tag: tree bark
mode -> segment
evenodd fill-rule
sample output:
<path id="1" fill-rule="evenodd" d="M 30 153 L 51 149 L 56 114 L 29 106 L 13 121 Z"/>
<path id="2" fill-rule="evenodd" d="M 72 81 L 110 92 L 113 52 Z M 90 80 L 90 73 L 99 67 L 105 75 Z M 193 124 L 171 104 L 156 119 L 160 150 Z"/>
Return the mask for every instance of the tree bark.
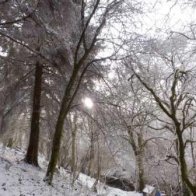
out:
<path id="1" fill-rule="evenodd" d="M 138 134 L 137 135 L 138 146 L 135 152 L 136 160 L 136 167 L 137 167 L 136 171 L 137 181 L 137 185 L 136 190 L 139 192 L 143 192 L 144 186 L 145 186 L 144 177 L 144 169 L 143 160 L 144 152 L 143 141 L 143 137 L 142 133 Z"/>
<path id="2" fill-rule="evenodd" d="M 29 164 L 31 164 L 35 166 L 39 166 L 38 163 L 38 156 L 39 140 L 39 136 L 40 128 L 39 130 L 40 112 L 41 108 L 40 105 L 41 99 L 42 83 L 42 79 L 43 69 L 42 65 L 38 62 L 37 61 L 35 68 L 35 78 L 33 96 L 33 103 L 31 121 L 31 130 L 30 134 L 29 143 L 27 151 L 25 158 L 25 162 Z"/>
<path id="3" fill-rule="evenodd" d="M 135 168 L 136 176 L 136 189 L 138 192 L 142 192 L 144 188 L 145 183 L 144 180 L 144 171 L 143 158 L 144 154 L 143 137 L 142 133 L 141 131 L 138 135 L 137 133 L 137 142 L 135 141 L 136 139 L 133 135 L 133 129 L 132 131 L 129 127 L 127 130 L 129 135 L 129 142 L 133 150 L 135 156 L 135 160 L 136 160 L 135 164 L 136 170 Z"/>
<path id="4" fill-rule="evenodd" d="M 138 153 L 136 156 L 136 168 L 137 166 L 136 173 L 137 185 L 136 189 L 138 192 L 142 192 L 144 188 L 144 175 L 143 160 L 142 153 Z"/>

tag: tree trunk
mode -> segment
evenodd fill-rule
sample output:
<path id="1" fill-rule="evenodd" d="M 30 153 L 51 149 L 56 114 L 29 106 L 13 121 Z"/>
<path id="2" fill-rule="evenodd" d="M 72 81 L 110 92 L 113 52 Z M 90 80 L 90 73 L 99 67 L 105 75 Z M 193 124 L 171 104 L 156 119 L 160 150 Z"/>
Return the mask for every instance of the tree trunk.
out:
<path id="1" fill-rule="evenodd" d="M 78 70 L 74 70 L 71 77 L 69 82 L 66 88 L 64 93 L 63 100 L 62 100 L 59 114 L 56 125 L 55 130 L 52 146 L 52 151 L 49 163 L 44 181 L 48 183 L 50 186 L 52 183 L 53 177 L 55 169 L 58 159 L 60 151 L 61 141 L 64 123 L 64 121 L 70 109 L 71 105 L 71 104 L 78 89 L 73 87 L 78 84 L 77 83 L 76 79 L 78 74 Z"/>
<path id="2" fill-rule="evenodd" d="M 196 195 L 196 186 L 192 184 L 188 177 L 187 168 L 187 166 L 185 158 L 185 149 L 183 139 L 182 133 L 183 133 L 180 128 L 180 123 L 175 123 L 176 130 L 178 141 L 178 145 L 179 159 L 180 169 L 181 175 L 183 182 L 193 195 Z"/>
<path id="3" fill-rule="evenodd" d="M 138 192 L 142 192 L 144 188 L 144 175 L 143 160 L 143 153 L 139 152 L 138 152 L 136 156 L 136 168 L 137 166 L 136 172 L 137 186 L 136 188 Z"/>
<path id="4" fill-rule="evenodd" d="M 94 139 L 95 141 L 94 137 L 94 133 L 92 130 L 91 136 L 91 140 L 89 141 L 91 141 L 90 145 L 89 160 L 88 168 L 87 175 L 93 177 L 92 168 L 92 163 L 94 158 L 95 152 L 94 141 L 95 143 Z"/>
<path id="5" fill-rule="evenodd" d="M 194 150 L 194 145 L 192 141 L 190 145 L 191 145 L 191 152 L 193 164 L 193 168 L 196 168 L 196 162 Z M 192 126 L 190 129 L 190 140 L 193 140 L 194 136 L 194 132 Z"/>
<path id="6" fill-rule="evenodd" d="M 71 172 L 73 173 L 73 177 L 76 169 L 76 139 L 77 127 L 76 122 L 77 124 L 76 120 L 77 118 L 77 114 L 75 114 L 74 119 L 72 123 L 73 123 L 72 132 L 72 150 L 71 154 L 72 152 L 71 165 Z"/>
<path id="7" fill-rule="evenodd" d="M 71 153 L 72 155 L 71 160 L 71 164 L 72 180 L 72 186 L 73 186 L 76 179 L 76 171 L 77 167 L 76 160 L 76 142 L 77 126 L 77 112 L 74 116 L 74 118 L 72 124 L 72 149 Z"/>
<path id="8" fill-rule="evenodd" d="M 141 131 L 139 134 L 137 134 L 138 147 L 137 148 L 135 156 L 136 154 L 136 164 L 137 170 L 136 168 L 137 182 L 137 187 L 136 187 L 138 192 L 143 192 L 144 186 L 145 186 L 144 177 L 144 168 L 143 163 L 144 149 L 142 145 L 143 145 L 143 136 Z"/>
<path id="9" fill-rule="evenodd" d="M 1 112 L 0 121 L 0 134 L 3 134 L 4 132 L 4 122 L 3 111 Z"/>
<path id="10" fill-rule="evenodd" d="M 97 152 L 98 150 L 97 155 L 97 173 L 95 177 L 96 180 L 95 181 L 92 187 L 93 191 L 96 192 L 97 192 L 97 186 L 100 179 L 101 171 L 101 158 L 100 151 L 99 138 L 97 138 Z"/>
<path id="11" fill-rule="evenodd" d="M 41 106 L 40 108 L 41 96 L 41 90 L 42 79 L 43 69 L 42 64 L 41 66 L 39 62 L 36 63 L 35 72 L 35 78 L 33 96 L 33 103 L 31 121 L 31 129 L 29 141 L 29 144 L 25 158 L 25 162 L 31 164 L 35 166 L 39 166 L 38 163 L 38 157 L 39 139 L 39 134 L 40 130 L 39 128 L 40 114 Z"/>
<path id="12" fill-rule="evenodd" d="M 43 180 L 45 181 L 50 185 L 52 184 L 53 176 L 58 159 L 60 150 L 61 142 L 62 133 L 64 124 L 64 115 L 62 111 L 61 110 L 59 117 L 57 121 L 55 132 L 53 140 L 52 151 L 48 167 L 45 179 Z"/>
<path id="13" fill-rule="evenodd" d="M 136 138 L 134 138 L 132 130 L 128 128 L 127 130 L 129 135 L 129 142 L 133 150 L 135 157 L 136 162 L 135 163 L 136 171 L 135 169 L 136 177 L 136 189 L 138 192 L 142 192 L 144 188 L 145 183 L 144 182 L 144 174 L 143 159 L 144 151 L 143 140 L 142 129 L 141 132 L 137 134 L 137 141 L 136 143 Z"/>
<path id="14" fill-rule="evenodd" d="M 76 163 L 75 159 L 76 145 L 76 133 L 74 130 L 72 133 L 72 151 L 71 166 L 71 172 L 73 172 L 74 174 L 75 170 L 75 161 Z"/>

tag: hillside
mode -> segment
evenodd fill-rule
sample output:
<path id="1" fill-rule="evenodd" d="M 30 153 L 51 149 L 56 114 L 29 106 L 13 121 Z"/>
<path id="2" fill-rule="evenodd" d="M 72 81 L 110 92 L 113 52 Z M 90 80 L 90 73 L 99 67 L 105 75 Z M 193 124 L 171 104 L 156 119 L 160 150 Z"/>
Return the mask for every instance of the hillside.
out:
<path id="1" fill-rule="evenodd" d="M 45 174 L 46 162 L 43 157 L 40 158 L 41 168 L 39 169 L 26 164 L 22 160 L 24 156 L 24 152 L 19 149 L 12 149 L 8 148 L 0 147 L 0 196 L 35 196 L 39 195 L 46 196 L 88 196 L 102 195 L 109 196 L 140 196 L 140 194 L 131 192 L 127 192 L 117 189 L 108 187 L 102 184 L 99 184 L 98 189 L 98 193 L 94 193 L 91 188 L 95 180 L 83 174 L 80 174 L 79 178 L 75 183 L 74 187 L 71 186 L 70 178 L 70 174 L 64 170 L 62 168 L 59 173 L 55 175 L 53 186 L 47 186 L 43 181 L 44 176 Z"/>

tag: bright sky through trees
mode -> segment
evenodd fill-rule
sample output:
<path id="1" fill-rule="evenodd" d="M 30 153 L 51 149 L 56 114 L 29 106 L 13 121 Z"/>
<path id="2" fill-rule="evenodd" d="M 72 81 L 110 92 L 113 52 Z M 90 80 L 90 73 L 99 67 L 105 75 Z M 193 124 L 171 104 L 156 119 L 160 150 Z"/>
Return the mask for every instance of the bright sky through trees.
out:
<path id="1" fill-rule="evenodd" d="M 188 23 L 193 23 L 196 19 L 196 15 L 194 14 L 195 10 L 190 6 L 188 6 L 182 1 L 176 2 L 178 1 L 152 0 L 145 0 L 146 3 L 148 8 L 146 12 L 148 14 L 144 14 L 141 19 L 141 20 L 146 22 L 142 24 L 142 28 L 145 32 L 154 36 L 155 35 L 160 35 L 160 33 L 165 33 L 171 31 L 178 31 L 183 30 Z"/>
<path id="2" fill-rule="evenodd" d="M 82 99 L 83 103 L 85 106 L 86 107 L 89 109 L 93 108 L 94 104 L 91 98 L 87 97 L 86 96 L 83 100 Z"/>

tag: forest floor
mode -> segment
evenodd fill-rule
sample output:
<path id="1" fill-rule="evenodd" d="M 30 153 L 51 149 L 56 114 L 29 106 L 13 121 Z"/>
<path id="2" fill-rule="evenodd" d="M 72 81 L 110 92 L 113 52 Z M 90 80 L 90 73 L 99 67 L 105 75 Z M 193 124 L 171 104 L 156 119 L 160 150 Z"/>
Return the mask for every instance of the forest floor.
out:
<path id="1" fill-rule="evenodd" d="M 39 157 L 39 161 L 41 168 L 37 168 L 26 164 L 22 161 L 24 157 L 24 152 L 19 149 L 12 149 L 8 148 L 0 147 L 0 196 L 99 196 L 141 196 L 141 194 L 133 192 L 126 192 L 119 189 L 109 187 L 101 183 L 98 184 L 97 189 L 97 194 L 91 190 L 95 180 L 83 174 L 79 174 L 78 180 L 75 181 L 74 186 L 71 185 L 71 177 L 69 173 L 62 168 L 57 174 L 55 174 L 53 186 L 47 186 L 43 180 L 45 174 L 47 163 L 43 157 Z"/>

